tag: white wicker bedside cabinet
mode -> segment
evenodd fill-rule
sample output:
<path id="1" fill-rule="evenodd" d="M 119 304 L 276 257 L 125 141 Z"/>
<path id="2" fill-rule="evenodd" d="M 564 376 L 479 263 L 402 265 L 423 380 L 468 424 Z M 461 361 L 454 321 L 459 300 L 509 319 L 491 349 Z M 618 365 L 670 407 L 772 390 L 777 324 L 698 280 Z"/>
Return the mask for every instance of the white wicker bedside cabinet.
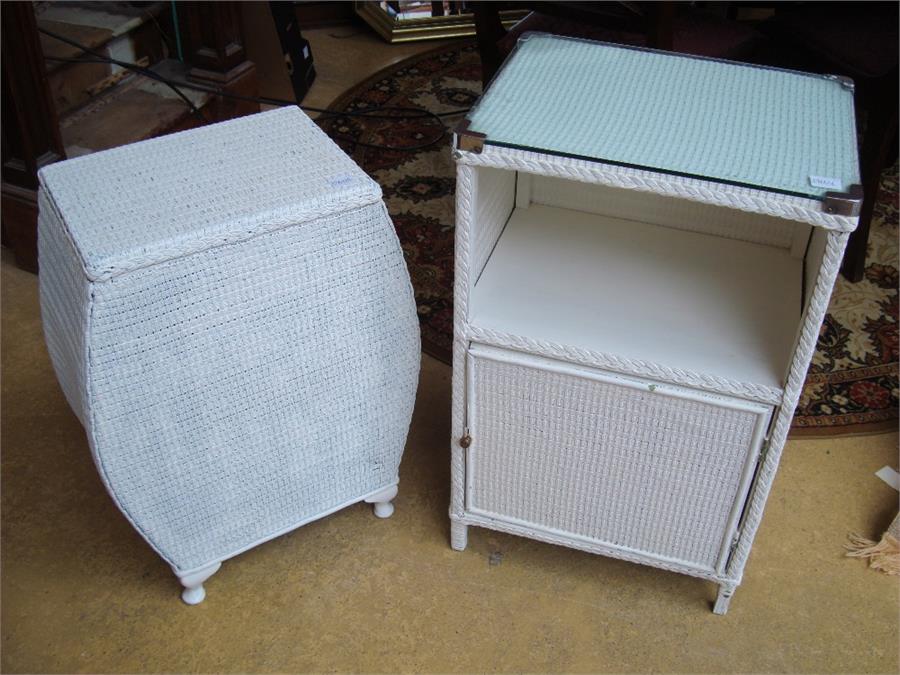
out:
<path id="1" fill-rule="evenodd" d="M 494 529 L 696 576 L 719 584 L 714 612 L 722 614 L 741 579 L 817 339 L 849 232 L 855 228 L 860 196 L 851 82 L 845 80 L 531 33 L 524 38 L 456 134 L 457 194 L 451 525 L 451 546 L 464 550 L 470 525 Z"/>
<path id="2" fill-rule="evenodd" d="M 113 500 L 149 544 L 169 563 L 185 587 L 182 598 L 191 605 L 204 600 L 203 583 L 228 557 L 358 501 L 372 502 L 377 516 L 390 517 L 417 384 L 419 365 L 419 332 L 410 282 L 402 253 L 378 187 L 298 108 L 286 108 L 196 129 L 55 164 L 40 172 L 39 262 L 42 316 L 48 349 L 65 396 L 85 427 L 96 466 Z"/>

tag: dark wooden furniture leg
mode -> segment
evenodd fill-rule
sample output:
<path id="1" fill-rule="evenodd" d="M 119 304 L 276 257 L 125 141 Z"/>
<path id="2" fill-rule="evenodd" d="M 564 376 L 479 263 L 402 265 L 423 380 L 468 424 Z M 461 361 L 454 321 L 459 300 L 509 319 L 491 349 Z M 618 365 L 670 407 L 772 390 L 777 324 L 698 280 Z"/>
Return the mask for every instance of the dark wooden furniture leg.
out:
<path id="1" fill-rule="evenodd" d="M 4 242 L 12 248 L 18 265 L 24 269 L 37 272 L 37 171 L 43 167 L 66 157 L 46 74 L 32 2 L 5 2 L 0 5 L 2 9 L 2 114 L 2 222 Z"/>
<path id="2" fill-rule="evenodd" d="M 868 106 L 868 116 L 861 149 L 860 166 L 863 182 L 864 196 L 858 227 L 850 236 L 842 265 L 842 274 L 851 282 L 861 281 L 865 273 L 865 265 L 871 220 L 878 194 L 882 170 L 885 166 L 898 132 L 897 100 L 898 94 L 898 73 L 896 69 L 873 88 L 878 92 L 877 100 Z"/>
<path id="3" fill-rule="evenodd" d="M 190 79 L 222 89 L 230 93 L 253 97 L 258 96 L 258 81 L 255 64 L 246 59 L 243 38 L 239 2 L 180 2 L 178 6 L 179 19 L 187 45 L 185 57 L 192 67 L 189 75 Z M 260 111 L 258 103 L 221 97 L 217 97 L 205 108 L 209 122 L 219 121 Z"/>
<path id="4" fill-rule="evenodd" d="M 503 59 L 498 46 L 498 42 L 507 32 L 501 21 L 497 4 L 492 2 L 473 2 L 472 7 L 476 28 L 476 38 L 481 59 L 483 87 L 487 88 L 488 84 L 501 65 Z"/>
<path id="5" fill-rule="evenodd" d="M 673 51 L 674 33 L 675 2 L 654 2 L 648 7 L 647 36 L 647 45 L 652 48 L 669 51 Z"/>

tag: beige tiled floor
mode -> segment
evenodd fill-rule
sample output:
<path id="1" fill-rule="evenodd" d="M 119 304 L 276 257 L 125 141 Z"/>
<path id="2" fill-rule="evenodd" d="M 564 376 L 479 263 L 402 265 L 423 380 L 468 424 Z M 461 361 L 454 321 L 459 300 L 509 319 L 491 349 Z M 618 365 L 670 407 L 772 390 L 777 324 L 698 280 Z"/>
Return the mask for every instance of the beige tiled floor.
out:
<path id="1" fill-rule="evenodd" d="M 2 263 L 2 586 L 2 671 L 7 672 L 264 672 L 348 671 L 713 672 L 898 672 L 898 584 L 841 554 L 847 531 L 878 534 L 897 511 L 897 494 L 872 475 L 880 466 L 897 463 L 897 434 L 789 442 L 745 578 L 724 618 L 709 612 L 715 588 L 704 581 L 473 528 L 467 552 L 454 552 L 448 546 L 449 367 L 425 356 L 416 410 L 401 472 L 401 489 L 393 518 L 381 522 L 363 505 L 354 506 L 232 559 L 207 583 L 208 599 L 198 607 L 183 606 L 173 574 L 134 532 L 106 495 L 91 461 L 84 434 L 57 386 L 42 340 L 35 277 L 13 267 L 5 250 Z M 365 37 L 355 53 L 311 36 L 321 76 L 309 100 L 324 102 L 366 75 L 398 53 Z M 352 64 L 328 64 L 340 56 Z"/>

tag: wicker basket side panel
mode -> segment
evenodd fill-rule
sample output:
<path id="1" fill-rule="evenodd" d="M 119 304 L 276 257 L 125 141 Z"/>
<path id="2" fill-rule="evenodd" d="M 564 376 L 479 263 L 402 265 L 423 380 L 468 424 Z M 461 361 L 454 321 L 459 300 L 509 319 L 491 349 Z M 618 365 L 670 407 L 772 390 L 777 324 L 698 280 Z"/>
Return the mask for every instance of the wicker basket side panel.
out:
<path id="1" fill-rule="evenodd" d="M 419 370 L 419 332 L 409 278 L 396 235 L 383 205 L 379 203 L 115 277 L 101 285 L 95 302 L 91 368 L 96 450 L 101 468 L 118 503 L 152 545 L 177 569 L 192 569 L 224 557 L 382 487 L 395 483 L 412 411 Z"/>
<path id="2" fill-rule="evenodd" d="M 547 528 L 711 570 L 717 566 L 758 419 L 757 414 L 522 365 L 475 358 L 474 363 L 474 417 L 470 458 L 469 506 L 473 511 Z"/>
<path id="3" fill-rule="evenodd" d="M 54 369 L 68 403 L 84 425 L 87 420 L 87 398 L 85 390 L 86 343 L 91 297 L 91 287 L 62 219 L 48 195 L 42 188 L 39 192 L 38 247 L 40 266 L 39 282 L 41 314 L 45 340 Z"/>

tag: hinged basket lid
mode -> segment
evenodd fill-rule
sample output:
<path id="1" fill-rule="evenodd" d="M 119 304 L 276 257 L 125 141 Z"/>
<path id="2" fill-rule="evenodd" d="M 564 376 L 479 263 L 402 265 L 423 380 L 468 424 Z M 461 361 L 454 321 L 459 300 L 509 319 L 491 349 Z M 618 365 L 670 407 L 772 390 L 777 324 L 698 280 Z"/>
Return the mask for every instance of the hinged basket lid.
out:
<path id="1" fill-rule="evenodd" d="M 477 153 L 481 145 L 508 147 L 713 181 L 821 201 L 827 213 L 851 215 L 844 203 L 853 198 L 852 186 L 860 184 L 852 82 L 841 78 L 536 33 L 525 34 L 467 118 L 468 124 L 459 132 Z"/>
<path id="2" fill-rule="evenodd" d="M 213 247 L 243 240 L 267 232 L 380 201 L 381 189 L 297 107 L 288 107 L 128 145 L 50 165 L 40 172 L 40 182 L 64 220 L 90 279 L 110 278 L 124 272 Z"/>

